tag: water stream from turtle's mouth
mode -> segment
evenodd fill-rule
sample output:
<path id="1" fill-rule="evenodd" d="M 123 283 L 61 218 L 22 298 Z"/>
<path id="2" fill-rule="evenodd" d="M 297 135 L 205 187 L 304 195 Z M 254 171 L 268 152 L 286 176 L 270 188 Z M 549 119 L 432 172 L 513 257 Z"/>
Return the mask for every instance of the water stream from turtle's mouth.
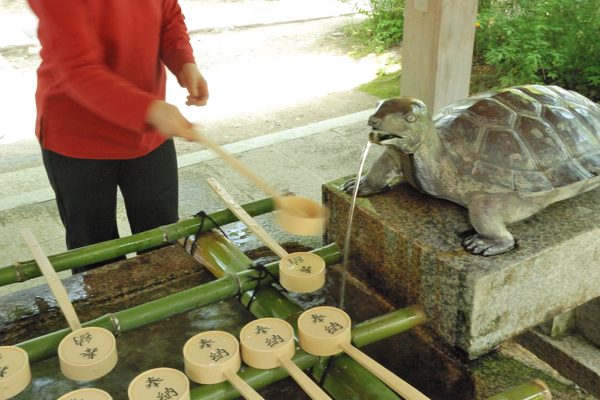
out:
<path id="1" fill-rule="evenodd" d="M 343 258 L 341 280 L 340 297 L 339 308 L 343 310 L 344 306 L 346 283 L 348 272 L 348 267 L 350 251 L 350 245 L 352 221 L 356 200 L 361 178 L 363 167 L 368 154 L 369 149 L 371 145 L 371 141 L 368 140 L 364 148 L 356 178 L 351 205 L 350 206 L 347 227 L 345 242 L 343 250 Z"/>

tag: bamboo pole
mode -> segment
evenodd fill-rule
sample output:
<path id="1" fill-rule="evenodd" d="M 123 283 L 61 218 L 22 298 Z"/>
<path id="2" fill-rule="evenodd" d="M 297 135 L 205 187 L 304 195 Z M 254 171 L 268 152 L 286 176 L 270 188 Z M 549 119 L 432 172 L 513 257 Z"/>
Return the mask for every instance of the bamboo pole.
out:
<path id="1" fill-rule="evenodd" d="M 157 322 L 172 316 L 232 297 L 239 293 L 241 284 L 242 293 L 254 289 L 257 284 L 258 271 L 252 270 L 246 270 L 234 275 L 230 274 L 214 281 L 138 306 L 111 314 L 82 324 L 82 327 L 95 326 L 104 328 L 116 334 L 120 332 L 127 332 L 151 323 Z M 31 363 L 37 362 L 52 357 L 56 355 L 58 346 L 61 340 L 70 333 L 72 329 L 67 328 L 16 345 L 27 352 Z M 312 252 L 321 256 L 329 264 L 337 263 L 341 258 L 341 250 L 335 243 Z M 266 268 L 275 275 L 278 273 L 278 262 L 267 264 Z M 267 277 L 261 281 L 267 284 L 274 282 L 272 277 Z M 117 324 L 112 321 L 117 321 L 120 329 L 117 333 Z"/>
<path id="2" fill-rule="evenodd" d="M 526 383 L 491 397 L 486 400 L 551 400 L 552 396 L 548 387 L 544 382 L 538 379 L 534 379 Z"/>
<path id="3" fill-rule="evenodd" d="M 266 370 L 247 367 L 238 372 L 238 376 L 246 381 L 252 388 L 259 389 L 281 380 L 289 376 L 286 370 L 282 367 Z M 231 385 L 226 381 L 221 383 L 209 385 L 202 385 L 194 389 L 190 392 L 191 400 L 231 400 L 240 398 L 239 392 Z M 319 357 L 310 355 L 301 350 L 297 350 L 292 360 L 301 369 L 305 370 L 315 366 L 319 361 Z"/>
<path id="4" fill-rule="evenodd" d="M 133 235 L 76 249 L 50 256 L 49 259 L 57 272 L 83 266 L 151 248 L 183 238 L 197 233 L 201 222 L 201 216 L 182 220 L 176 223 Z M 12 265 L 0 267 L 0 286 L 21 282 L 41 276 L 41 272 L 33 259 L 25 262 L 18 262 Z M 272 199 L 267 198 L 245 204 L 241 206 L 252 216 L 264 214 L 274 210 L 274 204 Z M 229 209 L 224 209 L 208 215 L 220 226 L 238 221 L 237 217 Z M 217 227 L 207 218 L 204 223 L 202 231 L 207 231 Z"/>
<path id="5" fill-rule="evenodd" d="M 405 308 L 374 318 L 361 325 L 356 326 L 352 331 L 352 341 L 356 347 L 362 347 L 388 337 L 425 323 L 426 317 L 421 308 L 417 306 L 410 306 Z"/>

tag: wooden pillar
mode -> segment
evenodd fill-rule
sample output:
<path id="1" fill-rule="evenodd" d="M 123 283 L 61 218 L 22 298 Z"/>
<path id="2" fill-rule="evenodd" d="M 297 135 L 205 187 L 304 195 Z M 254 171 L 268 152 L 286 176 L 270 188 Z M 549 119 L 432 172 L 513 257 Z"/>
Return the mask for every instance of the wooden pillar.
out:
<path id="1" fill-rule="evenodd" d="M 406 0 L 405 5 L 404 39 L 402 68 L 401 95 L 421 99 L 433 112 L 458 100 L 468 97 L 470 80 L 478 0 Z"/>

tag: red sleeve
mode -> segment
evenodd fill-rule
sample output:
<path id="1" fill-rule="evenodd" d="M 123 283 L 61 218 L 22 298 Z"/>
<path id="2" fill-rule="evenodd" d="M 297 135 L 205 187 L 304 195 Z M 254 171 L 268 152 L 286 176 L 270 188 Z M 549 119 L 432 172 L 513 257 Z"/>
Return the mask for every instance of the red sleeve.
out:
<path id="1" fill-rule="evenodd" d="M 44 37 L 42 44 L 44 52 L 51 57 L 55 81 L 62 86 L 68 96 L 98 116 L 119 126 L 139 132 L 144 129 L 146 111 L 150 102 L 159 98 L 159 96 L 142 90 L 109 69 L 103 59 L 102 46 L 93 29 L 88 28 L 94 25 L 85 1 L 61 0 L 29 0 L 30 5 L 40 20 L 39 35 Z"/>
<path id="2" fill-rule="evenodd" d="M 184 22 L 184 18 L 177 0 L 165 0 L 164 7 L 163 21 L 161 35 L 160 48 L 161 58 L 167 67 L 177 78 L 182 67 L 186 63 L 193 63 L 195 62 L 189 36 L 187 33 L 187 28 Z"/>

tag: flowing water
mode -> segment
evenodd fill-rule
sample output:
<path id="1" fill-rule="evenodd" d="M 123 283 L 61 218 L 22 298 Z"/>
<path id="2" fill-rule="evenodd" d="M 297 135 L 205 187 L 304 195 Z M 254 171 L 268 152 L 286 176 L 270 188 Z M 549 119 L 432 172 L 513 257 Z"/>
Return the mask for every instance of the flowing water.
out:
<path id="1" fill-rule="evenodd" d="M 352 221 L 358 191 L 360 184 L 361 176 L 365 161 L 367 157 L 371 142 L 367 141 L 366 145 L 365 145 L 356 178 L 351 205 L 349 211 L 346 236 L 343 251 L 343 256 L 341 286 L 339 308 L 343 310 L 345 297 L 349 258 L 350 253 L 349 249 L 350 245 Z"/>

